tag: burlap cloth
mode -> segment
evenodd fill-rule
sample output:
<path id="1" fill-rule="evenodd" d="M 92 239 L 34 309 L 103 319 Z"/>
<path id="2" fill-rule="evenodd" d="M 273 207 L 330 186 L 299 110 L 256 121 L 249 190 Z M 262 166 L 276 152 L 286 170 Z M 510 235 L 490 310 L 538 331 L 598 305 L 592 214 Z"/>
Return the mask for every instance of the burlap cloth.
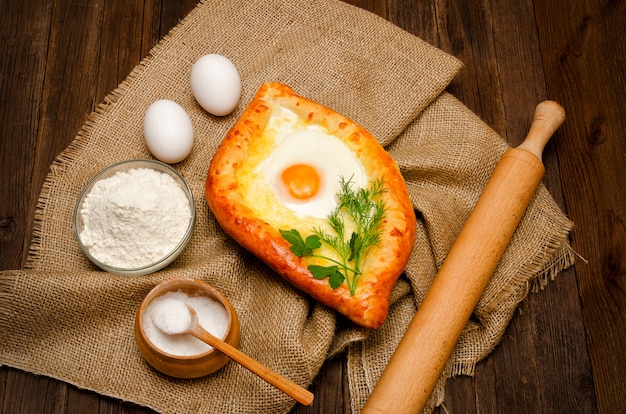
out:
<path id="1" fill-rule="evenodd" d="M 234 362 L 212 375 L 196 380 L 176 380 L 160 374 L 144 362 L 133 340 L 133 318 L 142 298 L 159 282 L 173 277 L 193 277 L 207 281 L 230 299 L 239 314 L 242 329 L 241 350 L 301 385 L 310 385 L 326 359 L 347 350 L 353 412 L 359 412 L 488 178 L 507 143 L 444 89 L 462 65 L 455 59 L 372 14 L 334 0 L 266 0 L 206 1 L 193 10 L 151 53 L 107 99 L 87 121 L 72 144 L 54 162 L 41 193 L 27 270 L 5 271 L 0 275 L 0 363 L 38 374 L 53 377 L 102 394 L 144 405 L 165 413 L 277 413 L 290 411 L 295 402 Z M 417 240 L 405 274 L 394 290 L 389 318 L 381 329 L 373 333 L 357 328 L 291 287 L 225 235 L 209 212 L 204 197 L 204 182 L 210 158 L 234 120 L 264 81 L 279 81 L 351 118 L 370 130 L 396 159 L 404 175 L 418 216 Z M 71 232 L 72 209 L 81 189 L 94 174 L 110 164 L 126 159 L 151 157 L 142 139 L 142 117 L 149 104 L 163 97 L 179 102 L 191 116 L 197 137 L 190 158 L 175 166 L 187 178 L 196 199 L 198 218 L 193 238 L 182 256 L 165 270 L 144 277 L 119 277 L 97 270 L 80 251 Z M 445 380 L 455 374 L 472 374 L 474 365 L 496 346 L 517 306 L 533 286 L 540 286 L 573 261 L 567 238 L 572 225 L 541 186 L 467 328 L 432 398 L 430 408 L 442 402 Z M 243 79 L 243 98 L 236 113 L 222 119 L 208 115 L 194 101 L 188 81 L 191 66 L 200 55 L 217 52 L 232 59 Z"/>

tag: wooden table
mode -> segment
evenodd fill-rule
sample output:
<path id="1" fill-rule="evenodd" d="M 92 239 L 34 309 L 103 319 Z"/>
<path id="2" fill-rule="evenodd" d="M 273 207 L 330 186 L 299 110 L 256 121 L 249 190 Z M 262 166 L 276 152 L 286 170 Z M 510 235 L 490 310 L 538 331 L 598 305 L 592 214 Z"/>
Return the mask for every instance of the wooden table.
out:
<path id="1" fill-rule="evenodd" d="M 350 0 L 461 59 L 466 65 L 448 89 L 514 146 L 524 137 L 535 105 L 545 98 L 555 99 L 565 107 L 569 118 L 545 150 L 546 177 L 543 182 L 576 226 L 572 234 L 572 246 L 581 256 L 574 267 L 560 274 L 544 291 L 530 295 L 512 321 L 499 347 L 477 367 L 475 376 L 449 380 L 445 406 L 448 413 L 575 413 L 626 413 L 626 71 L 626 1 L 593 0 L 439 1 L 429 0 Z M 92 0 L 80 2 L 69 0 L 4 1 L 0 10 L 0 37 L 2 44 L 0 63 L 0 178 L 0 269 L 20 269 L 27 253 L 37 198 L 52 159 L 70 143 L 87 116 L 169 30 L 196 5 L 196 0 Z M 4 367 L 0 371 L 0 413 L 146 413 L 150 410 L 83 391 L 61 382 Z M 350 413 L 344 356 L 327 362 L 311 389 L 317 396 L 313 407 L 295 407 L 294 413 Z"/>

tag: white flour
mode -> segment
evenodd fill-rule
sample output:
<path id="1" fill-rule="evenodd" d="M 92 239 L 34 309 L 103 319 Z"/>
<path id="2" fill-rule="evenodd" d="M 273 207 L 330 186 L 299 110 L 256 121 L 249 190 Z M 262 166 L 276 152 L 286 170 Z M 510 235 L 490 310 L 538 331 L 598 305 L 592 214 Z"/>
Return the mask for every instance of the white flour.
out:
<path id="1" fill-rule="evenodd" d="M 80 212 L 84 227 L 79 237 L 92 256 L 106 265 L 123 268 L 136 268 L 151 264 L 171 252 L 182 239 L 187 229 L 191 216 L 190 204 L 183 190 L 173 178 L 166 174 L 147 168 L 138 168 L 119 173 L 96 183 L 84 201 Z"/>

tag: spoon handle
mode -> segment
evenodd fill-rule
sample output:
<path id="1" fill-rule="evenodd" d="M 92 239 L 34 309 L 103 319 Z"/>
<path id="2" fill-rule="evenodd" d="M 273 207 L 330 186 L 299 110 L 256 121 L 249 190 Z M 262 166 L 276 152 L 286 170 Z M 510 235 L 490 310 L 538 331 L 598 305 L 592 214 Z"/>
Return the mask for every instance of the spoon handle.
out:
<path id="1" fill-rule="evenodd" d="M 312 393 L 289 380 L 227 343 L 214 336 L 197 324 L 189 333 L 220 351 L 267 382 L 285 393 L 300 403 L 307 406 L 312 404 L 314 397 Z"/>

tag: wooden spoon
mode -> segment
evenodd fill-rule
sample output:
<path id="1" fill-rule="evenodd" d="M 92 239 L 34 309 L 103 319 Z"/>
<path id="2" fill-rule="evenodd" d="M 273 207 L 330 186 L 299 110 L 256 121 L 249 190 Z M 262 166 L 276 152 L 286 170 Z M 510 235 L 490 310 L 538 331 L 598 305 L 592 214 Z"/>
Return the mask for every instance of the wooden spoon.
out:
<path id="1" fill-rule="evenodd" d="M 216 337 L 203 328 L 198 322 L 197 314 L 194 308 L 184 302 L 176 301 L 175 308 L 171 308 L 167 315 L 163 313 L 162 317 L 154 319 L 155 325 L 165 334 L 172 335 L 189 334 L 212 346 L 258 376 L 262 379 L 285 393 L 304 405 L 311 405 L 315 396 L 312 393 L 273 371 L 229 344 Z M 170 317 L 173 315 L 177 315 L 175 321 Z"/>

